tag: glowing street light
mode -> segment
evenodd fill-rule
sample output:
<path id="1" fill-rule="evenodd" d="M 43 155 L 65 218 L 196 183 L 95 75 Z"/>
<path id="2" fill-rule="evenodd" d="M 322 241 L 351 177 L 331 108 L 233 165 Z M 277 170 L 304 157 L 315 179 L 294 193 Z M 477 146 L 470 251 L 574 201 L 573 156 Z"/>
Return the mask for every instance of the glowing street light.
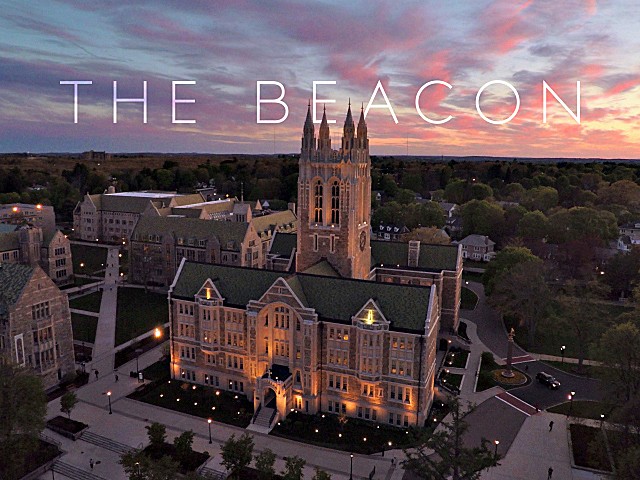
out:
<path id="1" fill-rule="evenodd" d="M 209 444 L 212 444 L 212 440 L 211 427 L 212 419 L 210 418 L 207 420 L 208 424 L 209 440 Z"/>
<path id="2" fill-rule="evenodd" d="M 564 354 L 566 347 L 565 345 L 562 345 L 560 349 L 561 350 L 562 360 L 561 362 L 563 365 L 564 361 Z"/>
<path id="3" fill-rule="evenodd" d="M 108 400 L 109 410 L 109 414 L 112 414 L 111 398 L 112 392 L 110 391 L 107 392 Z"/>
<path id="4" fill-rule="evenodd" d="M 500 443 L 498 439 L 494 440 L 495 449 L 494 450 L 495 463 L 497 464 L 498 448 L 499 443 Z"/>
<path id="5" fill-rule="evenodd" d="M 353 480 L 353 460 L 354 454 L 350 454 L 350 475 L 349 480 Z"/>

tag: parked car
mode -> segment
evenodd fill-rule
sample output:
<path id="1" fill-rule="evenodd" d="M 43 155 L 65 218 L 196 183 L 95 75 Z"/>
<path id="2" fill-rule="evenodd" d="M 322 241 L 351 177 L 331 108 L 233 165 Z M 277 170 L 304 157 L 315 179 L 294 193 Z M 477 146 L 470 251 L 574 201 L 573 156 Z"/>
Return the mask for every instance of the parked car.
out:
<path id="1" fill-rule="evenodd" d="M 536 379 L 541 383 L 546 386 L 550 389 L 558 389 L 560 386 L 562 384 L 551 375 L 544 372 L 540 372 L 536 375 Z"/>

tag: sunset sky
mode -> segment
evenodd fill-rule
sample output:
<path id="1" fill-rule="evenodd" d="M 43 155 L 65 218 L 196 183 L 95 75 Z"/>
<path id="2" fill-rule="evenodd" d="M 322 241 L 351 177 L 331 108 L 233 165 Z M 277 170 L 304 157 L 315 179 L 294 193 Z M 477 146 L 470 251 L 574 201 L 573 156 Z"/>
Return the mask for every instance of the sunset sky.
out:
<path id="1" fill-rule="evenodd" d="M 396 126 L 387 110 L 372 109 L 367 117 L 372 154 L 407 154 L 416 155 L 488 155 L 518 157 L 568 156 L 573 157 L 640 158 L 640 4 L 637 0 L 497 1 L 357 1 L 177 0 L 124 2 L 120 0 L 82 1 L 0 1 L 0 152 L 81 150 L 237 153 L 274 153 L 291 153 L 299 151 L 302 127 L 313 80 L 336 80 L 338 85 L 321 87 L 318 97 L 337 99 L 327 106 L 327 115 L 338 122 L 331 130 L 337 146 L 349 97 L 356 112 L 367 102 L 380 78 L 400 121 Z M 522 103 L 518 116 L 506 125 L 490 125 L 474 111 L 477 89 L 489 80 L 507 80 L 518 90 Z M 256 125 L 256 80 L 277 80 L 285 85 L 290 116 L 282 125 Z M 576 81 L 582 84 L 582 125 L 577 125 L 555 100 L 550 99 L 548 124 L 542 124 L 542 79 L 548 82 L 574 110 Z M 507 88 L 498 86 L 482 95 L 484 111 L 498 119 L 510 116 L 515 100 Z M 140 105 L 119 106 L 118 124 L 112 124 L 112 80 L 117 80 L 121 97 L 141 97 L 143 79 L 148 81 L 148 123 L 143 125 Z M 171 125 L 171 80 L 195 80 L 198 84 L 180 89 L 180 97 L 196 99 L 196 104 L 178 106 L 179 117 L 197 119 L 196 125 Z M 418 116 L 413 102 L 420 85 L 436 78 L 453 84 L 452 91 L 437 86 L 424 91 L 421 106 L 433 118 L 455 117 L 447 125 L 431 126 Z M 93 86 L 80 86 L 79 123 L 73 124 L 73 88 L 58 84 L 62 80 L 93 80 Z"/>

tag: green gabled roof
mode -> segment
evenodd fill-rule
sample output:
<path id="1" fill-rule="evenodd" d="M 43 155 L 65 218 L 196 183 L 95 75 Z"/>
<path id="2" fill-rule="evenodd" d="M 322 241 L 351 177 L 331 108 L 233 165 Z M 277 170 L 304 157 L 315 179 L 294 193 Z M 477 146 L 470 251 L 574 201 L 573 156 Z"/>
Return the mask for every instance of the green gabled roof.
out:
<path id="1" fill-rule="evenodd" d="M 394 329 L 423 332 L 430 302 L 430 288 L 426 287 L 375 282 L 371 281 L 328 277 L 303 274 L 296 274 L 308 302 L 308 306 L 315 309 L 321 319 L 350 323 L 352 316 L 356 315 L 369 299 L 373 299 L 380 308 L 386 318 Z"/>
<path id="2" fill-rule="evenodd" d="M 4 314 L 8 311 L 9 307 L 16 303 L 20 299 L 22 292 L 28 283 L 34 271 L 32 267 L 20 264 L 14 264 L 0 263 L 0 314 Z"/>
<path id="3" fill-rule="evenodd" d="M 301 273 L 331 277 L 341 277 L 340 273 L 326 260 L 321 260 L 305 270 Z"/>
<path id="4" fill-rule="evenodd" d="M 226 304 L 244 308 L 250 300 L 258 300 L 271 285 L 279 278 L 283 276 L 282 272 L 246 268 L 190 262 L 184 262 L 173 290 L 173 296 L 185 298 L 193 298 L 198 292 L 207 279 L 211 279 L 220 293 L 225 299 Z"/>
<path id="5" fill-rule="evenodd" d="M 418 265 L 418 269 L 433 270 L 446 270 L 455 271 L 457 266 L 458 254 L 458 247 L 455 245 L 439 245 L 425 244 L 421 243 Z M 398 265 L 406 267 L 408 263 L 408 243 L 400 242 L 376 241 L 371 241 L 371 246 L 372 266 L 383 264 L 385 266 L 394 267 Z"/>
<path id="6" fill-rule="evenodd" d="M 19 249 L 20 246 L 19 241 L 19 233 L 16 231 L 12 232 L 0 234 L 0 251 L 6 251 Z"/>
<path id="7" fill-rule="evenodd" d="M 163 217 L 141 216 L 133 232 L 133 239 L 137 234 L 139 241 L 145 236 L 152 235 L 157 235 L 162 239 L 164 235 L 172 235 L 176 238 L 183 238 L 186 244 L 187 239 L 204 240 L 211 236 L 217 237 L 220 244 L 221 249 L 226 250 L 228 249 L 227 245 L 232 242 L 235 250 L 240 250 L 240 245 L 244 240 L 248 228 L 250 228 L 248 223 L 217 221 L 211 220 L 180 217 Z"/>
<path id="8" fill-rule="evenodd" d="M 277 232 L 274 237 L 271 248 L 269 253 L 286 257 L 290 257 L 294 248 L 297 248 L 297 234 L 293 233 L 289 233 Z"/>
<path id="9" fill-rule="evenodd" d="M 229 266 L 205 264 L 185 261 L 175 283 L 172 296 L 193 299 L 207 279 L 211 280 L 224 298 L 227 305 L 243 308 L 252 300 L 259 300 L 277 279 L 282 277 L 306 307 L 315 309 L 321 319 L 345 323 L 350 323 L 352 316 L 356 315 L 370 298 L 374 300 L 394 329 L 418 332 L 423 332 L 430 302 L 430 288 L 426 287 L 329 277 L 297 273 L 292 275 L 280 272 Z"/>

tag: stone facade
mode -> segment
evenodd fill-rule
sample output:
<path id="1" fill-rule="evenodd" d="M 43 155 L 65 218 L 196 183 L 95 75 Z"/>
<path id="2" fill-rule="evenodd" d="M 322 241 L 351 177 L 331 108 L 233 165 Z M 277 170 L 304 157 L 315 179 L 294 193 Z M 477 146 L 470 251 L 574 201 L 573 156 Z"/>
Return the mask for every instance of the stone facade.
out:
<path id="1" fill-rule="evenodd" d="M 26 224 L 38 227 L 42 229 L 45 234 L 52 234 L 55 230 L 55 213 L 53 207 L 41 204 L 31 205 L 33 204 L 14 203 L 0 205 L 0 224 L 5 224 L 22 225 Z"/>
<path id="2" fill-rule="evenodd" d="M 9 263 L 20 263 L 31 266 L 40 265 L 56 284 L 63 285 L 69 283 L 73 280 L 73 269 L 70 242 L 66 236 L 59 231 L 51 233 L 44 233 L 40 227 L 22 226 L 12 232 L 0 233 L 0 262 Z"/>
<path id="3" fill-rule="evenodd" d="M 428 288 L 298 274 L 282 277 L 280 273 L 183 262 L 170 291 L 172 378 L 238 392 L 253 400 L 256 409 L 274 399 L 281 419 L 293 408 L 306 413 L 329 412 L 406 427 L 424 424 L 433 399 L 436 341 L 440 325 L 440 302 L 436 286 Z M 335 312 L 328 291 L 339 292 L 350 301 L 341 312 Z M 236 304 L 247 296 L 241 290 L 251 284 L 252 298 L 244 307 Z"/>
<path id="4" fill-rule="evenodd" d="M 342 144 L 340 150 L 333 150 L 327 120 L 324 112 L 317 141 L 309 108 L 304 127 L 299 167 L 298 194 L 298 213 L 299 221 L 296 269 L 302 271 L 325 259 L 345 278 L 368 278 L 371 254 L 369 245 L 370 231 L 371 188 L 369 147 L 366 125 L 362 111 L 356 132 L 349 105 L 343 131 Z"/>
<path id="5" fill-rule="evenodd" d="M 66 375 L 73 374 L 75 370 L 72 328 L 67 295 L 61 292 L 55 284 L 40 267 L 15 264 L 0 264 L 0 355 L 17 364 L 31 369 L 42 378 L 45 388 L 49 390 L 55 387 Z"/>

